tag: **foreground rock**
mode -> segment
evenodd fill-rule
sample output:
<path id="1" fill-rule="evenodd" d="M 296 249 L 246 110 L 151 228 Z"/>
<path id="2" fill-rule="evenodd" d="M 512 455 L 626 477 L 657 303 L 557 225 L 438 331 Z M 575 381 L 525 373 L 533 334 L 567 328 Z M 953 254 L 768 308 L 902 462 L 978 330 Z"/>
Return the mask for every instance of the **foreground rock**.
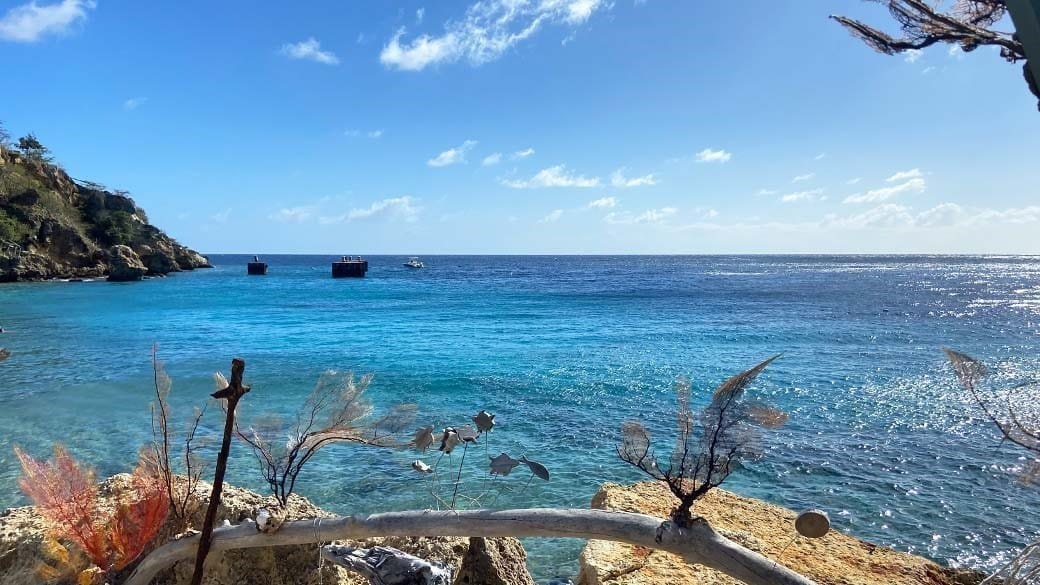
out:
<path id="1" fill-rule="evenodd" d="M 26 158 L 19 153 L 0 146 L 0 282 L 60 278 L 92 278 L 111 276 L 111 280 L 137 280 L 132 276 L 143 269 L 142 274 L 159 275 L 211 266 L 204 256 L 183 246 L 149 223 L 146 213 L 128 196 L 92 183 L 74 180 L 58 166 Z M 125 247 L 114 254 L 113 246 Z"/>
<path id="2" fill-rule="evenodd" d="M 454 569 L 457 584 L 476 585 L 534 585 L 524 563 L 526 555 L 518 540 L 512 538 L 492 539 L 471 539 L 456 537 L 419 538 L 407 537 L 390 537 L 340 543 L 365 548 L 377 545 L 391 546 L 423 559 L 443 562 Z M 272 547 L 213 553 L 208 560 L 204 585 L 368 585 L 367 580 L 336 566 L 324 564 L 319 575 L 318 544 L 310 545 Z M 8 509 L 0 517 L 0 585 L 26 585 L 43 583 L 36 572 L 45 557 L 43 548 L 47 529 L 42 519 L 32 507 Z M 227 521 L 237 524 L 254 517 L 257 508 L 271 503 L 267 498 L 251 491 L 226 485 L 217 516 L 219 522 Z M 287 520 L 333 517 L 302 497 L 292 495 L 286 514 Z M 162 573 L 155 583 L 159 585 L 186 585 L 190 582 L 193 562 L 182 562 Z M 102 494 L 107 506 L 113 495 L 128 488 L 128 475 L 118 475 L 103 483 Z M 197 500 L 193 525 L 201 527 L 207 496 Z M 203 484 L 199 491 L 208 495 L 211 486 Z M 168 531 L 160 540 L 167 541 L 175 536 Z"/>
<path id="3" fill-rule="evenodd" d="M 775 560 L 823 585 L 974 585 L 981 581 L 981 575 L 944 568 L 926 559 L 871 544 L 835 531 L 820 539 L 797 538 L 792 544 L 795 513 L 790 510 L 716 489 L 697 503 L 694 509 L 722 534 L 746 547 Z M 689 565 L 674 555 L 613 542 L 589 541 L 581 553 L 578 585 L 630 585 L 684 583 L 703 585 L 735 585 L 739 582 L 714 570 L 697 565 Z M 592 507 L 667 517 L 678 502 L 662 483 L 642 483 L 626 486 L 607 483 L 593 496 Z"/>

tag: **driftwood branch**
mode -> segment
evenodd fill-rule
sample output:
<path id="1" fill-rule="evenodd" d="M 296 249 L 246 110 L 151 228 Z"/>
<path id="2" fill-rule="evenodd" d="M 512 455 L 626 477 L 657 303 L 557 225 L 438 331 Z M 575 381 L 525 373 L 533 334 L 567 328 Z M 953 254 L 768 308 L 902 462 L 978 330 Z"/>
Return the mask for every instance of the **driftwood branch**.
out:
<path id="1" fill-rule="evenodd" d="M 518 509 L 520 510 L 414 511 L 359 515 L 322 520 L 317 527 L 314 520 L 287 522 L 274 534 L 260 534 L 252 522 L 213 531 L 212 551 L 275 546 L 310 544 L 321 541 L 355 539 L 384 536 L 535 537 L 556 537 L 609 540 L 670 552 L 683 558 L 686 562 L 700 564 L 720 571 L 749 585 L 813 585 L 812 581 L 766 557 L 743 547 L 717 533 L 705 520 L 698 518 L 686 527 L 680 527 L 673 522 L 646 515 L 612 511 L 577 509 Z M 124 585 L 149 585 L 159 572 L 178 562 L 192 557 L 199 543 L 198 535 L 169 543 L 148 554 Z"/>
<path id="2" fill-rule="evenodd" d="M 232 360 L 231 381 L 227 387 L 212 394 L 213 398 L 228 400 L 222 444 L 217 458 L 212 490 L 197 548 L 195 565 L 191 585 L 200 585 L 203 577 L 205 560 L 211 548 L 213 529 L 220 501 L 234 427 L 235 410 L 239 401 L 251 388 L 242 384 L 245 364 L 244 360 L 236 358 Z"/>

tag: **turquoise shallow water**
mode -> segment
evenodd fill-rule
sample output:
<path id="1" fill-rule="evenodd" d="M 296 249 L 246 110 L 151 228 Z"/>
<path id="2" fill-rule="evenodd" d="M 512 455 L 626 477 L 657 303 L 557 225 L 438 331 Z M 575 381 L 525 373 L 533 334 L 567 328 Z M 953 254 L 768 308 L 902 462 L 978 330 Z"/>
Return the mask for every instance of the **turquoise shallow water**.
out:
<path id="1" fill-rule="evenodd" d="M 1040 491 L 1013 480 L 1019 453 L 1001 444 L 955 384 L 940 348 L 950 345 L 992 363 L 1002 381 L 1022 381 L 1040 370 L 1040 258 L 1020 257 L 424 257 L 429 269 L 411 272 L 400 257 L 373 257 L 367 279 L 332 280 L 326 256 L 271 256 L 268 277 L 246 277 L 244 256 L 213 256 L 216 269 L 130 284 L 84 283 L 0 285 L 0 344 L 14 353 L 0 368 L 0 506 L 22 505 L 11 447 L 16 443 L 42 454 L 57 439 L 106 474 L 129 469 L 137 448 L 149 438 L 150 348 L 156 342 L 174 380 L 173 403 L 184 416 L 212 390 L 211 374 L 242 355 L 253 390 L 244 403 L 246 417 L 268 411 L 289 413 L 302 401 L 321 372 L 330 368 L 374 373 L 371 395 L 379 406 L 410 400 L 421 404 L 421 421 L 439 426 L 462 422 L 482 407 L 499 415 L 491 447 L 546 462 L 554 478 L 503 495 L 495 505 L 586 505 L 600 483 L 641 479 L 615 457 L 614 446 L 621 421 L 643 417 L 667 447 L 673 425 L 673 381 L 686 374 L 702 395 L 727 376 L 781 351 L 785 354 L 761 377 L 754 391 L 791 413 L 790 425 L 769 437 L 767 457 L 731 479 L 730 489 L 794 508 L 823 507 L 842 531 L 956 564 L 989 567 L 1007 550 L 1040 536 Z M 342 446 L 317 456 L 297 490 L 338 513 L 428 507 L 431 499 L 408 465 L 414 454 Z M 528 542 L 532 568 L 539 577 L 574 574 L 578 541 Z M 252 457 L 238 444 L 228 479 L 235 484 L 262 488 Z M 204 433 L 216 434 L 220 419 L 207 415 Z M 467 486 L 479 492 L 479 479 L 469 477 Z"/>

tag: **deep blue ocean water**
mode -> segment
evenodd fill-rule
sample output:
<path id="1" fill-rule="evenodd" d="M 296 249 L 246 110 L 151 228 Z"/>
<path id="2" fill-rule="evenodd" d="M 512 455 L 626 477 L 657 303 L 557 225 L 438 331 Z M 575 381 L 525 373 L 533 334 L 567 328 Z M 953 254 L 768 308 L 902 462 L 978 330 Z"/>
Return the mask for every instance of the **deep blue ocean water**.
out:
<path id="1" fill-rule="evenodd" d="M 173 404 L 182 419 L 213 390 L 212 371 L 227 371 L 231 357 L 243 356 L 253 390 L 242 403 L 246 420 L 264 412 L 292 413 L 327 368 L 375 374 L 370 391 L 378 409 L 404 400 L 421 404 L 420 422 L 442 426 L 463 423 L 482 407 L 498 414 L 490 448 L 543 461 L 553 474 L 549 483 L 510 477 L 495 506 L 585 506 L 602 481 L 638 481 L 642 476 L 619 461 L 614 450 L 622 421 L 643 418 L 667 452 L 674 427 L 674 380 L 685 374 L 701 398 L 726 377 L 783 351 L 750 391 L 791 413 L 789 425 L 768 436 L 766 458 L 733 476 L 727 488 L 796 509 L 823 507 L 840 531 L 958 565 L 991 566 L 1008 550 L 1040 536 L 1040 489 L 1019 484 L 1013 473 L 1023 463 L 1018 452 L 1005 446 L 956 384 L 940 348 L 952 346 L 994 365 L 997 380 L 1011 384 L 1040 373 L 1040 258 L 1032 257 L 453 256 L 424 258 L 427 270 L 404 269 L 402 257 L 372 257 L 368 278 L 331 280 L 328 256 L 270 256 L 267 277 L 246 277 L 244 256 L 212 256 L 216 268 L 136 283 L 56 283 L 0 285 L 0 343 L 14 354 L 0 365 L 0 507 L 26 504 L 17 487 L 15 443 L 43 456 L 53 441 L 61 441 L 105 475 L 130 469 L 138 448 L 150 438 L 151 348 L 155 342 L 173 380 Z M 347 446 L 330 447 L 305 470 L 297 491 L 329 509 L 342 513 L 430 507 L 434 501 L 408 464 L 417 454 Z M 540 577 L 574 574 L 580 541 L 529 541 L 531 569 Z M 228 481 L 257 489 L 263 485 L 245 445 L 237 444 Z M 203 432 L 212 438 L 220 427 L 219 408 L 206 416 Z M 481 492 L 482 479 L 465 475 L 464 491 Z"/>

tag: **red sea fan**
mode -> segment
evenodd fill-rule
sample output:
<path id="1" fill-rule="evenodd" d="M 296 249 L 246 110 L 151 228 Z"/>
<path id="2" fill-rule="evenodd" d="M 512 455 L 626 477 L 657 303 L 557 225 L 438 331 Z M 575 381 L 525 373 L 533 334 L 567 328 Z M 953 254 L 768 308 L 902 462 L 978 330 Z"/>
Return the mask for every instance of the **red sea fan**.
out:
<path id="1" fill-rule="evenodd" d="M 110 549 L 113 554 L 112 568 L 119 570 L 124 568 L 141 554 L 145 548 L 156 536 L 164 524 L 170 511 L 170 499 L 161 476 L 153 461 L 142 458 L 132 475 L 130 491 L 124 499 L 129 501 L 120 502 L 113 517 L 109 519 L 105 532 L 110 542 Z"/>
<path id="2" fill-rule="evenodd" d="M 45 462 L 37 460 L 16 446 L 15 451 L 23 470 L 23 475 L 19 480 L 19 484 L 24 493 L 32 499 L 40 513 L 62 537 L 66 538 L 84 551 L 93 562 L 103 568 L 107 563 L 107 548 L 103 532 L 98 524 L 96 507 L 98 487 L 94 471 L 79 464 L 61 444 L 55 444 L 53 460 Z"/>
<path id="3" fill-rule="evenodd" d="M 55 445 L 53 460 L 41 462 L 16 447 L 15 452 L 22 466 L 23 474 L 19 481 L 21 488 L 34 502 L 42 516 L 50 523 L 55 536 L 68 540 L 81 549 L 94 564 L 103 570 L 121 570 L 138 557 L 153 540 L 166 521 L 170 507 L 169 496 L 154 461 L 143 457 L 131 476 L 130 486 L 116 496 L 113 509 L 103 509 L 98 504 L 98 484 L 94 471 L 79 464 L 62 445 Z"/>

